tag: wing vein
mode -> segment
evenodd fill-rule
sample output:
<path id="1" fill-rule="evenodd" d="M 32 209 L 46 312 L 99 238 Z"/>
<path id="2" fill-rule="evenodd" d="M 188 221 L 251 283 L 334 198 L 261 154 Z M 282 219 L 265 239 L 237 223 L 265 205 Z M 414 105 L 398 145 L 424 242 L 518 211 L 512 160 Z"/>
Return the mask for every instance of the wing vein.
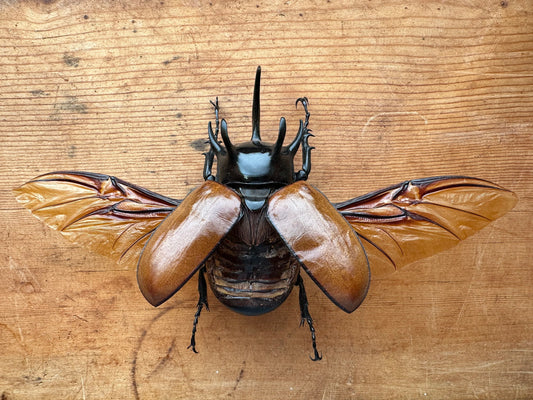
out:
<path id="1" fill-rule="evenodd" d="M 58 207 L 84 200 L 101 198 L 99 196 L 95 196 L 91 195 L 93 196 L 88 196 L 70 200 L 59 203 L 52 204 L 48 204 L 46 205 L 32 210 L 33 212 L 38 211 L 42 211 L 51 208 Z"/>
<path id="2" fill-rule="evenodd" d="M 396 264 L 392 258 L 379 246 L 373 241 L 368 238 L 364 235 L 359 232 L 357 232 L 358 235 L 370 244 L 385 256 L 391 263 L 394 267 L 396 270 Z"/>

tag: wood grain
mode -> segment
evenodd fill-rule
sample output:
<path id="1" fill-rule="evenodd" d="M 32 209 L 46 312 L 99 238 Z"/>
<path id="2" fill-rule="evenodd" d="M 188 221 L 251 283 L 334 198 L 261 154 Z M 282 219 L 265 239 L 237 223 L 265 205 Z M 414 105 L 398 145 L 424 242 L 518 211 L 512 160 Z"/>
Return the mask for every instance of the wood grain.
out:
<path id="1" fill-rule="evenodd" d="M 528 399 L 533 393 L 532 215 L 533 9 L 530 0 L 464 1 L 301 1 L 40 1 L 1 1 L 0 6 L 0 272 L 0 395 L 1 399 L 252 399 Z M 262 65 L 262 134 L 274 140 L 280 115 L 287 117 L 289 137 L 296 134 L 302 110 L 294 107 L 295 98 L 307 96 L 310 102 L 313 153 L 311 183 L 337 202 L 408 179 L 445 174 L 463 174 L 491 180 L 516 192 L 520 201 L 513 211 L 455 248 L 372 282 L 368 298 L 354 314 L 345 315 L 306 278 L 307 290 L 323 361 L 311 363 L 309 331 L 299 328 L 298 298 L 294 293 L 278 310 L 260 317 L 245 317 L 228 311 L 211 296 L 211 311 L 202 315 L 197 336 L 198 356 L 187 349 L 197 297 L 194 281 L 158 310 L 146 303 L 136 285 L 134 265 L 123 267 L 64 240 L 17 204 L 10 190 L 39 174 L 64 169 L 108 173 L 170 197 L 182 198 L 202 181 L 203 148 L 213 111 L 209 103 L 217 95 L 233 141 L 247 140 L 251 133 L 251 103 L 255 66 Z"/>

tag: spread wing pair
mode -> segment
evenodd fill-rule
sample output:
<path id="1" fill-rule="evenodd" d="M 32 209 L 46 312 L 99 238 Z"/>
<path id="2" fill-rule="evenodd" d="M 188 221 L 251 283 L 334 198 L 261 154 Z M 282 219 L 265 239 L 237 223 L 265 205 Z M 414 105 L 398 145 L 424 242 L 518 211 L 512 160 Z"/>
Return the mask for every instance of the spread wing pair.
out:
<path id="1" fill-rule="evenodd" d="M 374 273 L 393 269 L 448 248 L 482 228 L 514 207 L 517 198 L 512 192 L 485 180 L 459 176 L 443 176 L 408 181 L 341 203 L 332 204 L 316 189 L 301 180 L 274 193 L 269 200 L 268 218 L 312 278 L 333 302 L 347 312 L 353 311 L 364 297 L 368 284 L 368 261 Z M 83 244 L 100 253 L 125 261 L 138 260 L 138 278 L 141 291 L 153 305 L 161 304 L 184 285 L 211 253 L 241 215 L 241 200 L 234 191 L 218 183 L 207 181 L 181 201 L 163 196 L 110 176 L 83 172 L 57 172 L 37 177 L 15 190 L 17 199 L 38 218 L 76 243 Z"/>

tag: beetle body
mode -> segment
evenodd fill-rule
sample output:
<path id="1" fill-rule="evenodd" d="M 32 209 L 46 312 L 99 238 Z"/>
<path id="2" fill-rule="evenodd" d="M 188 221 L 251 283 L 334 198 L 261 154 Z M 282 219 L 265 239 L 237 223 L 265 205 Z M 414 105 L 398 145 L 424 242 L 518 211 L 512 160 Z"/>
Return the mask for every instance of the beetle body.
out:
<path id="1" fill-rule="evenodd" d="M 256 74 L 252 112 L 252 136 L 249 142 L 233 145 L 229 139 L 226 122 L 222 120 L 221 131 L 224 147 L 217 142 L 218 126 L 218 104 L 214 104 L 217 111 L 216 135 L 213 132 L 211 123 L 208 128 L 211 150 L 206 156 L 206 165 L 204 169 L 204 179 L 212 179 L 235 190 L 242 198 L 242 216 L 229 232 L 206 262 L 207 279 L 213 292 L 222 303 L 235 311 L 249 315 L 263 314 L 272 310 L 278 306 L 286 299 L 295 283 L 299 272 L 299 266 L 280 236 L 267 219 L 267 204 L 269 196 L 280 188 L 291 184 L 299 177 L 294 173 L 293 158 L 302 142 L 308 160 L 311 148 L 306 144 L 309 134 L 303 122 L 294 141 L 287 147 L 283 146 L 286 129 L 286 123 L 284 117 L 280 121 L 278 138 L 275 144 L 262 142 L 260 136 L 260 67 Z M 214 154 L 217 160 L 217 176 L 210 175 Z M 306 99 L 300 99 L 304 105 L 307 112 Z M 310 160 L 306 168 L 310 169 Z"/>

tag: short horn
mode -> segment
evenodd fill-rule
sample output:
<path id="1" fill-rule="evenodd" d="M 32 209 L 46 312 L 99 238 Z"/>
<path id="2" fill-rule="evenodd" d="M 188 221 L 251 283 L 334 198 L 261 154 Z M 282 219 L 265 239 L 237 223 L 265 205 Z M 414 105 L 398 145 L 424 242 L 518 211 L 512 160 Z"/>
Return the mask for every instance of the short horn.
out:
<path id="1" fill-rule="evenodd" d="M 273 152 L 273 156 L 274 155 L 280 154 L 286 132 L 286 121 L 284 117 L 281 117 L 279 127 L 279 132 L 277 140 L 274 146 Z"/>
<path id="2" fill-rule="evenodd" d="M 300 125 L 298 133 L 296 137 L 293 142 L 289 145 L 288 150 L 293 156 L 295 155 L 298 150 L 299 146 L 302 141 L 304 137 L 305 132 L 304 125 L 302 120 L 300 120 Z"/>
<path id="3" fill-rule="evenodd" d="M 222 139 L 225 145 L 227 151 L 230 157 L 236 156 L 235 155 L 235 151 L 231 142 L 229 138 L 227 128 L 227 124 L 224 118 L 221 122 L 220 126 Z"/>

